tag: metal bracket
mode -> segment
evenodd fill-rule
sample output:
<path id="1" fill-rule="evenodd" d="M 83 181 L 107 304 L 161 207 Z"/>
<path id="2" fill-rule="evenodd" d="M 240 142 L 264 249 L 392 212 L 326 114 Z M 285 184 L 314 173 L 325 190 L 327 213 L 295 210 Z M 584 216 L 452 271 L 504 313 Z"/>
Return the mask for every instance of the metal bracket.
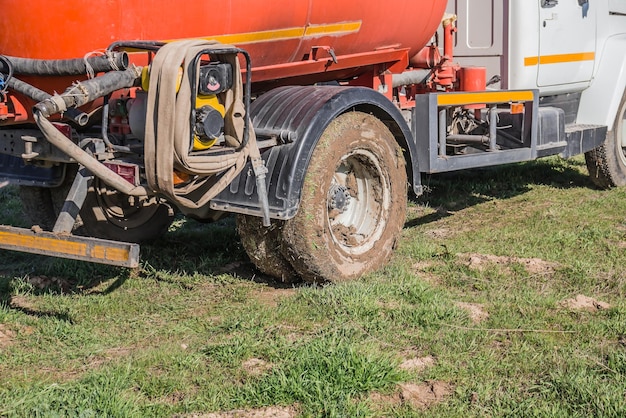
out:
<path id="1" fill-rule="evenodd" d="M 93 179 L 93 175 L 84 167 L 80 166 L 69 192 L 66 198 L 62 209 L 53 228 L 53 232 L 57 234 L 70 234 L 76 221 L 78 215 L 86 198 L 88 189 L 90 184 Z"/>
<path id="2" fill-rule="evenodd" d="M 25 152 L 20 156 L 26 161 L 30 161 L 40 155 L 39 154 L 39 153 L 33 151 L 33 144 L 38 142 L 36 141 L 38 141 L 36 137 L 32 136 L 23 136 L 21 137 L 24 142 L 24 146 Z"/>

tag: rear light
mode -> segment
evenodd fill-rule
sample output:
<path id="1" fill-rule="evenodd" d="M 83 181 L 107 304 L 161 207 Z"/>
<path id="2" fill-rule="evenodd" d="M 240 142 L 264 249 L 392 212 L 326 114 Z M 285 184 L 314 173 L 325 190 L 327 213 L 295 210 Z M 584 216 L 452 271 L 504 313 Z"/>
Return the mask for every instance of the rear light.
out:
<path id="1" fill-rule="evenodd" d="M 135 164 L 126 163 L 120 162 L 104 162 L 103 164 L 112 171 L 114 172 L 134 186 L 139 186 L 139 166 Z"/>

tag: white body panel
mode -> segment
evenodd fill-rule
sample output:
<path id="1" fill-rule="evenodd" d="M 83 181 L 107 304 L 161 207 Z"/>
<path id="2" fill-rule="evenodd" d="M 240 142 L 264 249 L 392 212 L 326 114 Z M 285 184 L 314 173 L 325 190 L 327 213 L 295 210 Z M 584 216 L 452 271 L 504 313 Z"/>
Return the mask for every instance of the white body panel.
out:
<path id="1" fill-rule="evenodd" d="M 549 6 L 539 6 L 539 50 L 537 83 L 539 87 L 586 82 L 590 81 L 593 75 L 596 45 L 596 21 L 599 2 L 592 1 L 593 7 L 579 5 L 577 0 L 564 0 Z M 530 61 L 534 61 L 534 57 L 524 63 L 531 66 Z"/>
<path id="2" fill-rule="evenodd" d="M 618 108 L 626 89 L 626 0 L 609 0 L 611 1 L 597 2 L 600 15 L 598 27 L 598 38 L 596 54 L 596 63 L 593 77 L 590 87 L 583 91 L 578 114 L 578 123 L 607 125 L 610 131 L 613 127 Z"/>
<path id="3" fill-rule="evenodd" d="M 496 74 L 501 76 L 502 82 L 489 88 L 518 89 L 538 89 L 541 96 L 565 95 L 569 93 L 581 93 L 580 102 L 576 123 L 583 124 L 605 125 L 612 128 L 616 112 L 626 87 L 626 0 L 589 0 L 586 7 L 581 0 L 449 0 L 448 11 L 459 15 L 455 59 L 463 66 L 486 66 L 488 71 L 488 78 Z"/>

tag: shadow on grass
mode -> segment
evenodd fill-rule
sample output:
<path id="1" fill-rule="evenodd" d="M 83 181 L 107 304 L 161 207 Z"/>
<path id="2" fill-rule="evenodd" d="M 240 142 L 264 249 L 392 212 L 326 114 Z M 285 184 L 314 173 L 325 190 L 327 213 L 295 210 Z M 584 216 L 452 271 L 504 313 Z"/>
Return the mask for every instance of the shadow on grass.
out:
<path id="1" fill-rule="evenodd" d="M 408 228 L 430 223 L 449 216 L 454 212 L 495 199 L 508 199 L 526 193 L 534 186 L 542 185 L 559 189 L 578 188 L 591 188 L 595 187 L 586 173 L 585 161 L 580 158 L 568 160 L 564 160 L 557 157 L 552 157 L 547 159 L 515 164 L 423 176 L 422 181 L 425 191 L 423 195 L 417 198 L 412 197 L 413 202 L 426 203 L 431 207 L 436 208 L 436 212 L 410 220 L 404 226 Z"/>
<path id="2" fill-rule="evenodd" d="M 213 223 L 205 224 L 187 219 L 179 219 L 167 234 L 153 242 L 142 245 L 142 268 L 137 271 L 82 262 L 21 254 L 14 255 L 0 254 L 0 264 L 5 272 L 19 272 L 20 277 L 31 275 L 59 278 L 57 283 L 41 287 L 33 286 L 30 292 L 37 294 L 92 294 L 107 295 L 119 289 L 131 276 L 142 277 L 175 284 L 192 291 L 193 286 L 175 276 L 206 276 L 215 278 L 227 274 L 239 280 L 261 283 L 277 289 L 294 287 L 293 285 L 279 283 L 257 271 L 248 259 L 236 233 L 234 217 L 229 217 Z M 558 188 L 594 187 L 586 174 L 585 163 L 581 159 L 567 160 L 552 158 L 531 162 L 498 167 L 469 170 L 452 173 L 424 176 L 423 183 L 427 192 L 415 200 L 419 202 L 428 202 L 429 206 L 436 208 L 435 212 L 411 220 L 404 225 L 408 228 L 430 223 L 451 215 L 456 211 L 494 199 L 506 199 L 528 192 L 533 186 L 542 185 Z M 11 307 L 12 278 L 0 271 L 0 303 Z M 103 290 L 94 289 L 113 278 L 112 282 Z M 53 313 L 32 311 L 30 315 L 57 315 Z"/>
<path id="3" fill-rule="evenodd" d="M 61 312 L 52 310 L 40 309 L 29 306 L 21 301 L 21 298 L 13 295 L 13 280 L 8 278 L 4 274 L 0 274 L 0 307 L 27 315 L 32 317 L 41 318 L 53 318 L 72 324 L 73 320 L 69 314 L 65 312 Z"/>
<path id="4" fill-rule="evenodd" d="M 178 226 L 156 241 L 142 247 L 142 260 L 144 264 L 143 273 L 156 280 L 169 283 L 173 280 L 171 272 L 177 275 L 194 276 L 198 275 L 214 277 L 225 275 L 231 276 L 238 280 L 264 284 L 275 289 L 293 288 L 293 284 L 281 283 L 257 270 L 246 254 L 237 235 L 234 216 L 230 216 L 213 223 L 202 223 L 187 219 L 182 219 L 177 222 Z M 193 285 L 187 285 L 176 282 L 180 285 L 192 289 Z"/>

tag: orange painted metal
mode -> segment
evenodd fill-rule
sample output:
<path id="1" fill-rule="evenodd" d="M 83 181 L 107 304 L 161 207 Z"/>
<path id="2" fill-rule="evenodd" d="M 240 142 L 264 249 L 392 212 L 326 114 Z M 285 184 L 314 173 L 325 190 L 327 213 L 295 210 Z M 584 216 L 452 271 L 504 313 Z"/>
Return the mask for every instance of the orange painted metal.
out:
<path id="1" fill-rule="evenodd" d="M 392 47 L 408 49 L 411 56 L 428 43 L 441 21 L 447 0 L 416 1 L 412 0 L 395 1 L 391 8 L 381 7 L 380 2 L 357 0 L 250 0 L 196 1 L 146 0 L 139 2 L 120 0 L 80 0 L 57 2 L 52 6 L 48 0 L 4 0 L 0 19 L 0 54 L 30 58 L 57 59 L 82 57 L 89 52 L 105 48 L 116 40 L 171 40 L 189 38 L 220 38 L 233 41 L 251 54 L 254 68 L 304 61 L 314 46 L 330 46 L 337 56 L 363 53 Z"/>
<path id="2" fill-rule="evenodd" d="M 27 58 L 48 59 L 81 58 L 94 51 L 102 50 L 117 40 L 149 40 L 168 41 L 192 38 L 215 39 L 241 47 L 251 54 L 253 70 L 253 81 L 270 88 L 279 79 L 306 85 L 318 81 L 355 77 L 372 71 L 373 66 L 385 63 L 394 70 L 402 71 L 408 63 L 407 58 L 417 54 L 431 39 L 441 22 L 448 0 L 396 0 L 391 7 L 382 7 L 379 1 L 348 0 L 225 0 L 212 2 L 196 0 L 173 2 L 169 0 L 148 0 L 133 2 L 122 0 L 76 0 L 51 3 L 47 0 L 3 0 L 0 22 L 0 54 Z M 39 78 L 29 77 L 24 80 L 50 93 L 63 91 L 76 77 Z M 131 54 L 131 60 L 143 65 L 145 54 Z M 34 103 L 18 95 L 19 100 L 27 110 Z M 17 117 L 14 122 L 24 120 L 23 116 Z"/>

